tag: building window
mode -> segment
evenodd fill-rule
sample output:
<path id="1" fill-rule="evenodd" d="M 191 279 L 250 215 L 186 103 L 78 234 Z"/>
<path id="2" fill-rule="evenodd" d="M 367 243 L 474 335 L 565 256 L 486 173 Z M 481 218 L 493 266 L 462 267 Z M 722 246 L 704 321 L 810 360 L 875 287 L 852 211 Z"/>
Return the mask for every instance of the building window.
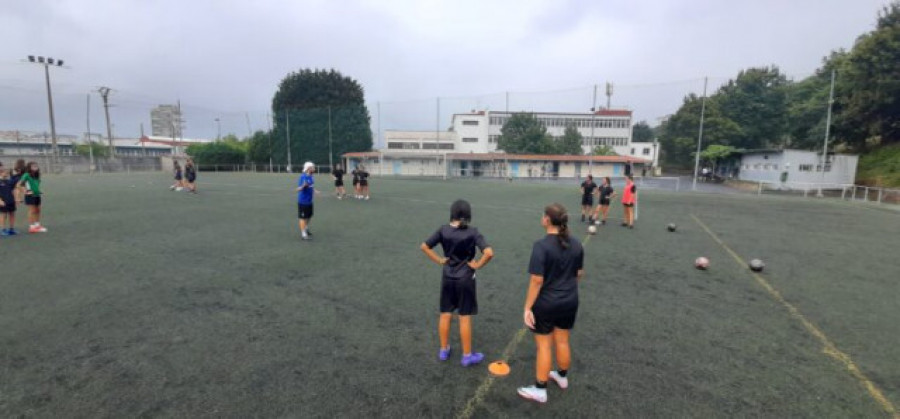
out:
<path id="1" fill-rule="evenodd" d="M 478 142 L 478 138 L 476 137 L 466 137 L 462 138 L 462 141 L 468 143 L 473 143 Z"/>
<path id="2" fill-rule="evenodd" d="M 813 169 L 813 165 L 811 164 L 803 164 L 799 165 L 799 171 L 804 172 L 811 172 Z"/>
<path id="3" fill-rule="evenodd" d="M 479 121 L 475 120 L 463 120 L 462 123 L 462 125 L 472 126 L 476 126 L 479 125 Z"/>
<path id="4" fill-rule="evenodd" d="M 433 150 L 437 149 L 446 150 L 454 150 L 454 144 L 450 143 L 441 143 L 427 142 L 422 144 L 422 149 Z"/>
<path id="5" fill-rule="evenodd" d="M 650 155 L 650 148 L 645 147 L 643 150 L 643 155 Z"/>
<path id="6" fill-rule="evenodd" d="M 488 137 L 489 143 L 497 143 L 499 139 L 500 135 L 489 135 L 489 139 Z"/>
<path id="7" fill-rule="evenodd" d="M 635 155 L 635 149 L 633 148 L 631 148 L 631 153 L 629 154 L 634 155 Z"/>

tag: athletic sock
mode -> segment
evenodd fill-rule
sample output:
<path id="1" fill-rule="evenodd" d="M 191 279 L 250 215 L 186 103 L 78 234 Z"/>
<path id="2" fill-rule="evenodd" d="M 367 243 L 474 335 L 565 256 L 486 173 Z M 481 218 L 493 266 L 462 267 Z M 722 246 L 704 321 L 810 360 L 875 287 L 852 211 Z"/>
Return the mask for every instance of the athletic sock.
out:
<path id="1" fill-rule="evenodd" d="M 567 375 L 568 370 L 558 370 L 557 372 L 560 376 L 561 377 L 565 378 Z"/>
<path id="2" fill-rule="evenodd" d="M 539 389 L 546 389 L 547 387 L 547 381 L 542 382 L 540 381 L 536 381 L 535 383 L 535 387 Z"/>

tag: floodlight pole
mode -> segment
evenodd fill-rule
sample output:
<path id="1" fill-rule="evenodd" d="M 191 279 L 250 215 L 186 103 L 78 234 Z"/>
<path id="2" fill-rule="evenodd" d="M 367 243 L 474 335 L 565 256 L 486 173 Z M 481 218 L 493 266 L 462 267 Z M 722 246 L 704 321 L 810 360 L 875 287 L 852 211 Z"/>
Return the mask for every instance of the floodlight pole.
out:
<path id="1" fill-rule="evenodd" d="M 701 108 L 700 125 L 699 129 L 697 149 L 695 159 L 695 163 L 692 186 L 692 190 L 696 190 L 697 179 L 698 173 L 701 149 L 703 132 L 705 113 L 705 107 L 707 92 L 708 79 L 706 76 L 704 79 L 704 88 Z"/>
<path id="2" fill-rule="evenodd" d="M 31 56 L 28 56 L 28 62 L 41 65 L 44 67 L 45 73 L 45 79 L 47 94 L 49 114 L 51 134 L 51 139 L 52 143 L 51 147 L 54 160 L 58 160 L 59 154 L 56 130 L 55 127 L 55 120 L 49 72 L 50 65 L 63 66 L 63 60 L 54 60 L 53 58 L 40 56 L 35 61 L 35 56 Z"/>
<path id="3" fill-rule="evenodd" d="M 834 101 L 834 91 L 836 71 L 832 68 L 831 77 L 830 92 L 829 97 L 826 123 L 826 127 L 822 158 L 822 183 L 825 183 L 825 174 L 827 159 L 828 144 L 830 135 L 830 129 L 832 114 L 832 109 Z M 817 197 L 823 197 L 821 185 L 818 190 Z"/>
<path id="4" fill-rule="evenodd" d="M 589 174 L 592 174 L 593 152 L 593 147 L 595 124 L 596 109 L 597 95 L 597 90 L 598 86 L 595 84 L 593 87 L 593 97 L 591 111 L 591 115 L 590 122 L 591 120 L 590 138 L 588 142 L 589 146 L 589 150 L 588 154 L 589 158 Z"/>
<path id="5" fill-rule="evenodd" d="M 287 153 L 287 170 L 289 174 L 291 171 L 292 160 L 291 155 L 291 147 L 290 130 L 289 113 L 289 109 L 285 109 L 286 117 L 286 131 Z"/>
<path id="6" fill-rule="evenodd" d="M 333 159 L 332 133 L 332 118 L 331 107 L 329 104 L 328 109 L 328 130 L 329 152 L 329 166 L 331 171 L 334 172 Z"/>
<path id="7" fill-rule="evenodd" d="M 87 139 L 87 144 L 89 148 L 89 166 L 89 174 L 93 175 L 94 166 L 93 143 L 91 138 L 90 115 L 90 98 L 91 94 L 89 93 L 87 94 L 86 109 L 86 117 Z"/>

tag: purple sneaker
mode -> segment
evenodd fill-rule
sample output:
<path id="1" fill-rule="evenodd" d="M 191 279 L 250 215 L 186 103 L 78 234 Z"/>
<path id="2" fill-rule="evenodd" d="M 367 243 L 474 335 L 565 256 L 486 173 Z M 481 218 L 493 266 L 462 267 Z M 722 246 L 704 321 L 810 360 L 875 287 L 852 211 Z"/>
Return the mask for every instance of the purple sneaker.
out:
<path id="1" fill-rule="evenodd" d="M 439 354 L 439 359 L 442 361 L 446 361 L 449 357 L 451 352 L 451 348 L 448 344 L 448 346 L 445 350 L 444 348 L 440 349 Z"/>
<path id="2" fill-rule="evenodd" d="M 482 353 L 476 353 L 478 352 L 468 355 L 464 355 L 461 360 L 461 365 L 466 367 L 480 363 L 483 360 L 484 356 Z"/>

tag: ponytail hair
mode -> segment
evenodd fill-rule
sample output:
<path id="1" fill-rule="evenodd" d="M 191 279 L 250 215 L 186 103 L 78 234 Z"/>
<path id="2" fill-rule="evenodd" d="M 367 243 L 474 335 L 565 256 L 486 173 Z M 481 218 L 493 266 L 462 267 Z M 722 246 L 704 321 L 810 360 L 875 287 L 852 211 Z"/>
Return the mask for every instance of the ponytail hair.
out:
<path id="1" fill-rule="evenodd" d="M 471 221 L 472 216 L 471 213 L 471 205 L 466 201 L 458 198 L 451 206 L 450 221 L 457 221 L 460 229 L 466 229 Z"/>
<path id="2" fill-rule="evenodd" d="M 548 218 L 551 224 L 552 225 L 558 228 L 558 233 L 557 237 L 560 245 L 563 249 L 567 249 L 570 247 L 568 225 L 568 217 L 566 208 L 562 204 L 554 203 L 545 208 L 545 214 Z"/>

